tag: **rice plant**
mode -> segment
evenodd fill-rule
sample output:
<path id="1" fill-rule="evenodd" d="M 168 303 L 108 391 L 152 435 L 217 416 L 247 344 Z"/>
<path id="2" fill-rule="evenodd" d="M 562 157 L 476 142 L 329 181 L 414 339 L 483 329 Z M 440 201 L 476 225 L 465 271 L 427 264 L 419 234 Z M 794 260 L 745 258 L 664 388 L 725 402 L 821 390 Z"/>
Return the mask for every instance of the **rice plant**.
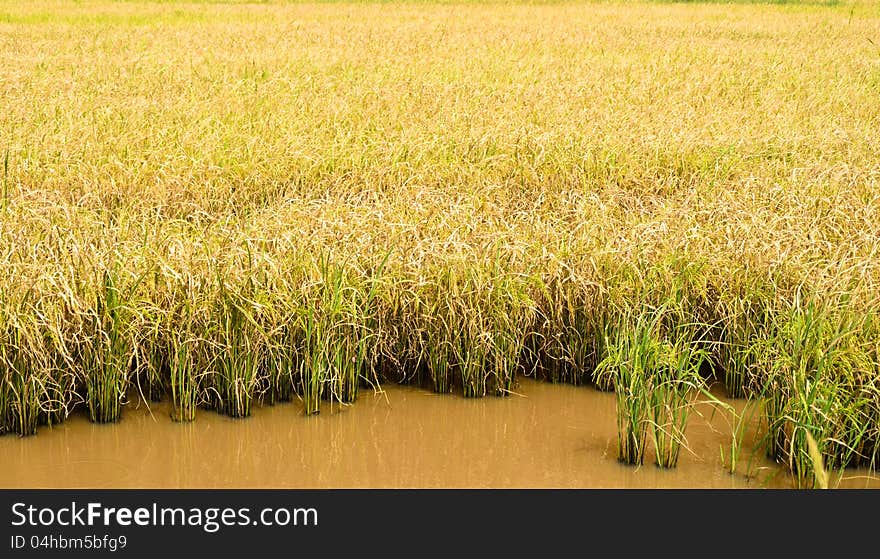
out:
<path id="1" fill-rule="evenodd" d="M 166 319 L 162 317 L 164 311 L 160 309 L 154 309 L 152 313 L 144 312 L 144 322 L 136 328 L 140 335 L 136 347 L 136 354 L 135 381 L 139 390 L 145 399 L 151 402 L 160 402 L 166 389 L 165 380 L 170 373 L 171 366 L 170 359 L 171 349 L 169 341 L 169 333 L 164 328 Z M 150 307 L 144 305 L 145 311 Z"/>
<path id="2" fill-rule="evenodd" d="M 860 461 L 871 426 L 870 421 L 874 403 L 874 364 L 871 358 L 861 322 L 846 303 L 835 305 L 821 304 L 811 297 L 798 296 L 787 311 L 777 317 L 773 339 L 764 342 L 765 374 L 759 379 L 767 432 L 766 445 L 769 456 L 787 463 L 794 476 L 795 485 L 812 487 L 815 481 L 814 463 L 808 444 L 808 437 L 812 437 L 819 452 L 831 468 L 842 468 Z"/>
<path id="3" fill-rule="evenodd" d="M 258 373 L 258 356 L 263 350 L 262 338 L 259 325 L 254 318 L 251 307 L 251 301 L 238 292 L 231 291 L 221 279 L 214 326 L 213 372 L 210 376 L 208 392 L 212 407 L 220 413 L 237 418 L 249 416 L 255 399 L 260 377 Z"/>
<path id="4" fill-rule="evenodd" d="M 577 385 L 593 382 L 599 389 L 610 390 L 611 386 L 598 381 L 594 374 L 596 367 L 604 352 L 603 344 L 610 319 L 607 315 L 609 306 L 602 293 L 601 287 L 593 282 L 585 282 L 569 270 L 565 276 L 557 277 L 542 285 L 539 291 L 540 297 L 536 307 L 536 325 L 529 329 L 529 339 L 533 340 L 533 353 L 540 357 L 538 368 L 542 377 L 552 382 L 564 382 Z"/>
<path id="5" fill-rule="evenodd" d="M 455 335 L 460 323 L 455 313 L 457 308 L 455 301 L 451 300 L 447 290 L 453 275 L 440 270 L 434 282 L 425 282 L 420 285 L 416 301 L 418 306 L 414 318 L 409 325 L 409 330 L 418 332 L 420 337 L 415 340 L 403 340 L 418 347 L 420 354 L 418 360 L 410 360 L 410 366 L 417 371 L 423 362 L 427 371 L 433 391 L 437 393 L 449 393 L 454 389 Z"/>
<path id="6" fill-rule="evenodd" d="M 94 308 L 86 311 L 83 321 L 88 335 L 79 340 L 80 362 L 86 393 L 85 397 L 91 422 L 108 423 L 119 420 L 129 384 L 129 373 L 134 359 L 132 333 L 130 327 L 130 311 L 124 299 L 115 273 L 104 270 L 103 281 L 97 292 L 97 300 Z"/>
<path id="7" fill-rule="evenodd" d="M 320 412 L 320 405 L 329 375 L 329 363 L 325 352 L 327 335 L 326 326 L 320 314 L 320 310 L 310 305 L 304 310 L 303 323 L 303 343 L 302 358 L 298 375 L 300 382 L 300 394 L 303 401 L 305 415 L 316 414 Z"/>
<path id="8" fill-rule="evenodd" d="M 264 376 L 266 380 L 266 402 L 271 405 L 281 402 L 290 402 L 295 396 L 295 385 L 299 382 L 296 375 L 297 365 L 300 359 L 299 350 L 301 342 L 298 337 L 300 330 L 296 317 L 291 316 L 282 320 L 269 336 L 273 341 L 264 351 L 261 368 L 264 372 Z"/>
<path id="9" fill-rule="evenodd" d="M 46 396 L 42 406 L 43 416 L 42 422 L 49 426 L 63 422 L 81 401 L 74 363 L 70 349 L 70 336 L 64 330 L 66 323 L 66 315 L 69 311 L 66 302 L 57 299 L 42 302 L 39 315 L 43 318 L 39 326 L 42 337 L 41 351 L 45 357 L 43 364 L 50 378 L 45 386 Z"/>
<path id="10" fill-rule="evenodd" d="M 16 317 L 7 316 L 3 322 L 3 338 L 0 344 L 0 374 L 2 378 L 0 389 L 0 411 L 2 411 L 4 431 L 12 432 L 24 436 L 36 434 L 37 428 L 47 402 L 48 393 L 47 388 L 51 381 L 45 357 L 40 357 L 42 347 L 31 345 L 36 341 L 33 337 L 34 331 Z M 25 314 L 24 319 L 30 318 Z"/>
<path id="11" fill-rule="evenodd" d="M 189 422 L 195 419 L 196 411 L 202 396 L 200 377 L 197 367 L 201 361 L 198 356 L 199 346 L 199 340 L 188 337 L 184 334 L 173 337 L 170 344 L 169 367 L 169 384 L 172 401 L 172 418 L 179 422 Z"/>
<path id="12" fill-rule="evenodd" d="M 650 399 L 651 377 L 657 367 L 662 347 L 657 330 L 661 314 L 644 309 L 640 312 L 633 309 L 618 309 L 619 319 L 605 343 L 606 355 L 597 367 L 596 375 L 599 380 L 613 386 L 615 392 L 618 436 L 618 459 L 626 464 L 641 465 L 644 461 L 652 408 Z"/>
<path id="13" fill-rule="evenodd" d="M 693 340 L 685 338 L 678 338 L 671 342 L 664 342 L 658 349 L 657 363 L 650 379 L 648 401 L 652 439 L 654 444 L 657 466 L 671 468 L 677 465 L 682 446 L 686 444 L 685 431 L 692 408 L 694 398 L 702 392 L 702 380 L 700 376 L 700 368 L 707 355 L 705 351 L 695 348 Z"/>

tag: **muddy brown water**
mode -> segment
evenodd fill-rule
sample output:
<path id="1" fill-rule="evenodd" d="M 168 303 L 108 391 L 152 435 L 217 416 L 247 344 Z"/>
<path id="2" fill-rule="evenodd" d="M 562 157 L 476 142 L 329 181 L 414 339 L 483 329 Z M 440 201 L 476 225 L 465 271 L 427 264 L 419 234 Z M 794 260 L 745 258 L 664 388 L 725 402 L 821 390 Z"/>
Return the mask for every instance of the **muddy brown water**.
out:
<path id="1" fill-rule="evenodd" d="M 516 396 L 473 400 L 451 395 L 439 395 L 413 387 L 386 385 L 382 394 L 364 390 L 355 405 L 327 407 L 318 416 L 304 417 L 299 402 L 257 408 L 249 419 L 232 419 L 200 410 L 194 423 L 182 424 L 170 421 L 168 404 L 128 404 L 118 425 L 94 425 L 78 414 L 59 426 L 42 428 L 35 437 L 0 436 L 0 488 L 479 488 L 738 488 L 791 487 L 790 479 L 779 466 L 745 449 L 735 474 L 730 474 L 721 461 L 720 448 L 731 442 L 725 416 L 701 404 L 689 422 L 687 434 L 690 452 L 684 450 L 677 468 L 668 471 L 655 467 L 650 449 L 645 465 L 635 469 L 616 461 L 615 395 L 584 387 L 553 385 L 523 378 Z M 880 487 L 880 478 L 855 469 L 839 482 L 842 487 Z M 755 435 L 754 426 L 747 433 L 747 442 Z"/>

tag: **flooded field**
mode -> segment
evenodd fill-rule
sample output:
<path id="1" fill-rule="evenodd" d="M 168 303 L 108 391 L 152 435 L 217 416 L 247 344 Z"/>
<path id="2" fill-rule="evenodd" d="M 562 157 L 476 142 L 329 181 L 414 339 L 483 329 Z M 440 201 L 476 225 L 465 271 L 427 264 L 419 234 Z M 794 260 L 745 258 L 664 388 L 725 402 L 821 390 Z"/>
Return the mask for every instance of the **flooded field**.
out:
<path id="1" fill-rule="evenodd" d="M 734 476 L 721 463 L 720 448 L 729 446 L 729 428 L 720 412 L 710 419 L 711 407 L 698 407 L 705 417 L 693 414 L 687 432 L 691 453 L 685 451 L 677 468 L 663 471 L 648 461 L 640 469 L 622 465 L 616 459 L 615 396 L 589 388 L 547 384 L 526 379 L 518 387 L 519 397 L 474 399 L 439 395 L 418 388 L 390 385 L 382 393 L 364 392 L 355 406 L 325 408 L 319 416 L 303 417 L 299 404 L 257 408 L 251 418 L 238 420 L 201 410 L 195 423 L 172 423 L 167 404 L 127 406 L 120 424 L 94 425 L 79 415 L 54 428 L 42 428 L 37 437 L 0 436 L 0 454 L 3 458 L 0 486 L 7 488 L 424 488 L 428 487 L 501 488 L 559 487 L 564 488 L 738 488 L 791 487 L 790 479 L 782 468 L 745 450 Z M 847 487 L 880 487 L 880 480 L 854 469 L 840 485 Z"/>
<path id="2" fill-rule="evenodd" d="M 878 0 L 755 2 L 390 2 L 243 2 L 3 0 L 0 4 L 0 404 L 0 485 L 158 487 L 823 487 L 825 467 L 880 465 L 880 61 Z M 724 417 L 689 417 L 688 394 L 706 390 L 708 378 L 724 385 L 717 393 L 757 402 L 766 445 L 751 462 L 749 432 L 732 476 L 725 467 L 733 430 Z M 415 379 L 441 396 L 396 386 L 379 395 L 360 389 L 364 383 L 400 384 Z M 620 399 L 584 388 L 516 383 L 525 373 L 546 381 L 614 390 Z M 150 410 L 130 395 L 132 387 L 169 401 Z M 854 469 L 844 485 L 867 484 Z M 295 397 L 293 405 L 261 407 Z"/>

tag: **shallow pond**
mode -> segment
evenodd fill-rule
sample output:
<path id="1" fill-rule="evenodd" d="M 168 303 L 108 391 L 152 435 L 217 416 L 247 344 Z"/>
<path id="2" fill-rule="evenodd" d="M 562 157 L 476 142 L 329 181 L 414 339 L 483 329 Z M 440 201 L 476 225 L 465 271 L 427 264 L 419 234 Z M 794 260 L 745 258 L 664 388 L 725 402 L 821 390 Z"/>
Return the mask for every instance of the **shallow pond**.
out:
<path id="1" fill-rule="evenodd" d="M 35 437 L 0 436 L 0 488 L 420 488 L 443 487 L 486 488 L 738 488 L 791 487 L 791 481 L 781 468 L 757 454 L 744 450 L 735 475 L 730 474 L 722 462 L 720 450 L 730 448 L 728 417 L 705 404 L 698 405 L 686 431 L 690 450 L 683 450 L 678 467 L 669 471 L 654 467 L 650 448 L 645 465 L 637 469 L 616 461 L 615 395 L 588 388 L 549 384 L 522 378 L 516 395 L 506 398 L 465 399 L 454 395 L 439 395 L 414 387 L 385 385 L 381 394 L 365 389 L 355 405 L 330 407 L 326 402 L 319 416 L 304 417 L 299 402 L 256 408 L 248 419 L 232 419 L 200 409 L 194 424 L 172 423 L 167 404 L 128 404 L 118 425 L 94 425 L 78 414 L 59 426 L 42 428 Z M 866 471 L 852 470 L 840 482 L 841 487 L 880 487 L 880 476 L 868 477 Z M 754 425 L 746 434 L 747 444 L 754 438 Z"/>

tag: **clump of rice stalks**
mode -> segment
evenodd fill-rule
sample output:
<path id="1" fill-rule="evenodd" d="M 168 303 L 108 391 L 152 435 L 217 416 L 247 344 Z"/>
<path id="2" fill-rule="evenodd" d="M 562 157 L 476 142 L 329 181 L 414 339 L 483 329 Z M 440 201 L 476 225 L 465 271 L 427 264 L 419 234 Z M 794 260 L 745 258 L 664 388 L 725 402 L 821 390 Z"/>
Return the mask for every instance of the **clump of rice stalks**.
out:
<path id="1" fill-rule="evenodd" d="M 611 387 L 598 381 L 593 373 L 604 351 L 605 332 L 609 318 L 607 314 L 608 305 L 599 285 L 579 279 L 575 274 L 570 273 L 563 277 L 555 276 L 539 288 L 541 302 L 538 306 L 537 326 L 530 338 L 535 341 L 532 351 L 537 356 L 540 375 L 552 382 L 565 382 L 576 385 L 584 384 L 592 380 L 598 388 L 607 390 Z"/>
<path id="2" fill-rule="evenodd" d="M 384 266 L 384 260 L 375 271 L 361 273 L 351 278 L 352 272 L 340 267 L 331 272 L 325 269 L 325 277 L 332 277 L 333 290 L 340 294 L 341 306 L 334 310 L 342 312 L 337 316 L 331 343 L 332 382 L 331 395 L 341 403 L 351 403 L 356 400 L 361 383 L 373 377 L 377 341 L 376 294 L 379 287 Z"/>
<path id="3" fill-rule="evenodd" d="M 467 317 L 464 322 L 460 324 L 453 340 L 452 352 L 456 370 L 460 379 L 463 396 L 472 398 L 485 396 L 487 392 L 487 384 L 489 373 L 486 366 L 491 345 L 490 334 L 481 326 L 486 317 L 480 314 L 479 309 L 474 309 Z"/>
<path id="4" fill-rule="evenodd" d="M 534 303 L 529 296 L 527 278 L 502 271 L 497 265 L 487 291 L 488 303 L 487 322 L 485 326 L 491 336 L 487 367 L 491 378 L 491 387 L 493 394 L 500 396 L 509 395 L 514 387 L 517 372 L 520 368 L 528 332 L 532 330 L 535 318 Z"/>
<path id="5" fill-rule="evenodd" d="M 199 316 L 194 303 L 187 298 L 181 302 L 175 312 L 170 314 L 170 318 L 177 327 L 167 331 L 168 365 L 168 378 L 167 382 L 172 401 L 172 419 L 179 422 L 187 422 L 195 419 L 197 407 L 202 403 L 204 371 L 208 368 L 211 361 L 207 342 L 197 335 L 195 329 L 209 321 Z"/>
<path id="6" fill-rule="evenodd" d="M 97 292 L 97 304 L 93 310 L 87 310 L 82 318 L 87 334 L 78 340 L 79 361 L 86 391 L 85 398 L 91 422 L 107 423 L 119 420 L 129 381 L 129 372 L 134 359 L 131 319 L 131 311 L 119 287 L 115 272 L 104 271 L 103 280 Z"/>
<path id="7" fill-rule="evenodd" d="M 23 436 L 34 434 L 40 424 L 51 425 L 63 421 L 77 401 L 76 380 L 73 373 L 64 330 L 65 302 L 53 296 L 35 297 L 35 291 L 30 289 L 16 301 L 7 294 L 0 294 L 0 433 L 13 432 Z"/>
<path id="8" fill-rule="evenodd" d="M 621 461 L 635 465 L 643 464 L 647 437 L 650 430 L 657 466 L 669 468 L 675 467 L 685 440 L 685 430 L 695 397 L 699 392 L 708 395 L 700 371 L 709 354 L 701 337 L 705 335 L 706 324 L 691 321 L 680 292 L 673 290 L 657 307 L 643 302 L 634 305 L 624 301 L 615 305 L 614 314 L 619 318 L 610 327 L 605 343 L 605 356 L 596 369 L 597 380 L 613 387 L 617 400 L 618 456 Z"/>
<path id="9" fill-rule="evenodd" d="M 866 324 L 865 337 L 868 341 L 867 346 L 869 360 L 873 365 L 873 373 L 868 375 L 862 383 L 862 394 L 870 401 L 866 407 L 864 421 L 867 428 L 858 450 L 857 465 L 865 466 L 875 470 L 880 459 L 880 314 L 874 314 L 872 320 Z"/>
<path id="10" fill-rule="evenodd" d="M 761 341 L 766 340 L 769 335 L 778 293 L 776 283 L 742 273 L 739 280 L 731 287 L 727 285 L 722 298 L 717 303 L 716 313 L 720 320 L 720 332 L 719 341 L 715 346 L 715 357 L 721 372 L 721 379 L 728 395 L 732 398 L 744 398 L 752 395 L 752 378 L 760 372 L 759 354 Z"/>
<path id="11" fill-rule="evenodd" d="M 320 412 L 320 403 L 324 391 L 326 380 L 329 376 L 329 365 L 326 356 L 327 327 L 320 308 L 308 301 L 302 318 L 303 328 L 303 340 L 302 357 L 298 376 L 300 380 L 300 395 L 303 401 L 305 415 L 316 414 Z"/>
<path id="12" fill-rule="evenodd" d="M 375 308 L 376 295 L 384 262 L 375 272 L 358 274 L 350 267 L 332 262 L 329 256 L 322 256 L 316 263 L 318 279 L 306 288 L 304 305 L 299 318 L 300 337 L 302 346 L 299 376 L 300 394 L 303 399 L 306 414 L 319 413 L 321 397 L 347 404 L 356 400 L 361 382 L 369 379 L 376 365 L 376 350 L 378 337 L 376 333 L 377 315 Z"/>
<path id="13" fill-rule="evenodd" d="M 160 402 L 166 387 L 164 381 L 170 370 L 169 356 L 170 352 L 167 333 L 162 330 L 163 320 L 160 316 L 165 313 L 158 309 L 154 309 L 152 314 L 145 308 L 143 312 L 145 321 L 136 329 L 139 334 L 138 341 L 136 345 L 136 359 L 137 363 L 135 377 L 138 388 L 144 399 L 151 402 Z"/>
<path id="14" fill-rule="evenodd" d="M 198 293 L 192 279 L 175 274 L 165 277 L 155 273 L 151 300 L 147 299 L 139 301 L 140 312 L 137 316 L 137 360 L 136 377 L 139 392 L 148 401 L 158 401 L 166 394 L 171 397 L 171 416 L 174 421 L 186 422 L 194 420 L 198 405 L 203 402 L 205 388 L 202 384 L 202 378 L 211 365 L 213 354 L 207 349 L 209 342 L 203 337 L 214 325 L 205 312 L 198 312 L 205 306 L 198 303 Z"/>
<path id="15" fill-rule="evenodd" d="M 768 456 L 788 464 L 798 487 L 812 487 L 816 482 L 815 463 L 808 444 L 808 437 L 812 437 L 828 468 L 841 468 L 860 462 L 866 450 L 876 398 L 875 366 L 870 353 L 871 341 L 867 339 L 863 315 L 855 312 L 847 302 L 835 305 L 827 303 L 821 304 L 811 297 L 804 297 L 799 294 L 790 307 L 776 317 L 772 337 L 763 342 L 761 356 L 765 374 L 756 380 L 760 385 L 759 397 L 763 405 L 767 433 L 766 444 Z"/>
<path id="16" fill-rule="evenodd" d="M 279 402 L 289 402 L 295 397 L 295 385 L 298 381 L 297 374 L 297 364 L 300 360 L 299 351 L 301 341 L 298 337 L 300 330 L 297 316 L 291 316 L 278 324 L 270 334 L 271 343 L 267 347 L 264 353 L 261 366 L 267 386 L 265 398 L 268 404 L 273 405 Z"/>
<path id="17" fill-rule="evenodd" d="M 174 298 L 178 293 L 167 294 L 163 279 L 159 273 L 155 273 L 151 292 L 158 302 L 145 298 L 137 303 L 140 312 L 135 330 L 137 336 L 135 380 L 139 391 L 147 401 L 160 402 L 167 387 L 166 381 L 170 371 L 170 330 L 180 326 L 172 322 L 167 315 L 175 303 Z"/>
<path id="18" fill-rule="evenodd" d="M 641 465 L 644 461 L 650 413 L 650 377 L 656 367 L 660 346 L 657 336 L 659 313 L 637 312 L 633 309 L 619 309 L 618 320 L 605 343 L 606 355 L 596 368 L 596 377 L 601 382 L 607 382 L 615 390 L 618 437 L 618 459 L 628 464 Z"/>
<path id="19" fill-rule="evenodd" d="M 265 339 L 258 363 L 262 400 L 270 405 L 292 401 L 300 390 L 302 380 L 300 376 L 303 357 L 304 335 L 302 313 L 309 290 L 306 276 L 307 270 L 300 255 L 291 255 L 277 269 L 283 269 L 284 273 L 260 274 L 261 289 L 256 293 L 256 303 L 260 310 L 259 315 L 261 330 Z"/>
<path id="20" fill-rule="evenodd" d="M 439 307 L 438 299 L 426 296 L 424 283 L 398 274 L 383 280 L 387 288 L 378 289 L 376 294 L 375 337 L 374 343 L 377 372 L 383 380 L 398 382 L 421 382 L 428 370 L 427 357 L 435 356 L 438 360 L 450 350 L 442 344 L 442 339 L 430 344 L 426 337 L 446 330 L 427 326 L 439 315 L 434 307 Z M 448 392 L 452 390 L 451 376 L 439 368 L 449 360 L 435 362 L 435 371 L 441 371 L 437 381 L 431 380 L 436 392 Z M 426 357 L 427 351 L 437 351 Z"/>
<path id="21" fill-rule="evenodd" d="M 434 392 L 447 393 L 460 386 L 464 397 L 481 397 L 490 393 L 501 396 L 509 394 L 513 387 L 517 372 L 522 366 L 526 338 L 533 327 L 534 309 L 527 279 L 506 269 L 498 261 L 482 266 L 446 266 L 430 270 L 424 279 L 412 288 L 413 310 L 404 320 L 405 328 L 417 335 L 405 337 L 407 343 L 416 344 L 417 351 L 405 351 L 404 355 L 414 353 L 418 357 L 407 362 L 418 370 L 424 368 Z"/>
<path id="22" fill-rule="evenodd" d="M 514 383 L 517 371 L 521 366 L 526 337 L 534 319 L 534 305 L 529 296 L 526 280 L 503 269 L 497 261 L 485 267 L 463 267 L 461 273 L 454 268 L 447 268 L 423 295 L 422 328 L 424 333 L 422 352 L 435 392 L 449 392 L 457 379 L 465 397 L 482 397 L 491 392 L 496 395 L 509 395 Z"/>
<path id="23" fill-rule="evenodd" d="M 450 270 L 441 270 L 432 282 L 424 282 L 419 286 L 418 297 L 418 310 L 413 330 L 420 332 L 421 338 L 417 342 L 420 352 L 420 359 L 416 364 L 424 363 L 433 391 L 437 393 L 450 393 L 454 386 L 455 341 L 460 320 L 456 313 L 459 309 L 458 302 L 450 298 L 450 290 L 454 277 Z"/>
<path id="24" fill-rule="evenodd" d="M 259 385 L 258 366 L 258 356 L 263 349 L 260 327 L 253 315 L 255 303 L 241 292 L 231 290 L 222 279 L 219 285 L 219 298 L 214 312 L 213 371 L 210 377 L 208 393 L 210 403 L 215 410 L 231 417 L 246 417 L 250 415 L 253 402 Z M 179 347 L 177 355 L 181 355 Z"/>
<path id="25" fill-rule="evenodd" d="M 673 342 L 663 342 L 657 347 L 656 362 L 653 372 L 649 377 L 648 404 L 650 410 L 652 438 L 656 453 L 656 462 L 658 466 L 666 468 L 676 467 L 681 448 L 685 440 L 685 430 L 692 407 L 694 396 L 702 390 L 702 380 L 700 376 L 700 368 L 707 355 L 705 350 L 696 348 L 694 341 L 686 337 L 677 337 Z"/>
<path id="26" fill-rule="evenodd" d="M 51 382 L 51 370 L 39 337 L 34 313 L 7 312 L 0 319 L 0 423 L 2 431 L 16 433 L 22 436 L 32 435 L 36 433 L 39 422 L 47 404 L 48 392 L 47 388 Z"/>
<path id="27" fill-rule="evenodd" d="M 200 345 L 199 340 L 182 334 L 174 336 L 171 340 L 169 362 L 169 386 L 172 399 L 172 419 L 179 422 L 186 422 L 195 420 L 196 409 L 200 402 L 200 376 L 197 372 L 196 365 L 199 361 L 198 352 Z"/>
<path id="28" fill-rule="evenodd" d="M 479 271 L 469 269 L 461 270 L 451 266 L 442 271 L 428 287 L 422 290 L 422 327 L 424 332 L 422 354 L 435 392 L 450 392 L 457 379 L 465 397 L 481 397 L 487 394 L 488 360 L 492 343 L 492 332 L 489 326 L 488 309 L 485 304 L 487 286 L 483 282 L 485 278 Z"/>
<path id="29" fill-rule="evenodd" d="M 68 338 L 63 330 L 66 320 L 64 315 L 66 304 L 62 302 L 42 305 L 42 320 L 41 327 L 43 338 L 42 350 L 46 357 L 45 363 L 49 371 L 50 380 L 46 385 L 46 399 L 43 406 L 45 423 L 49 425 L 62 423 L 81 399 L 77 391 L 77 381 L 74 367 L 68 347 Z"/>
<path id="30" fill-rule="evenodd" d="M 320 351 L 326 366 L 326 389 L 324 395 L 330 399 L 348 403 L 354 401 L 357 391 L 359 370 L 355 363 L 358 343 L 357 289 L 349 283 L 348 271 L 344 266 L 330 265 L 329 260 L 323 259 L 320 263 L 320 271 L 322 279 L 322 296 L 319 300 L 321 304 L 319 311 L 323 323 L 321 328 Z"/>

